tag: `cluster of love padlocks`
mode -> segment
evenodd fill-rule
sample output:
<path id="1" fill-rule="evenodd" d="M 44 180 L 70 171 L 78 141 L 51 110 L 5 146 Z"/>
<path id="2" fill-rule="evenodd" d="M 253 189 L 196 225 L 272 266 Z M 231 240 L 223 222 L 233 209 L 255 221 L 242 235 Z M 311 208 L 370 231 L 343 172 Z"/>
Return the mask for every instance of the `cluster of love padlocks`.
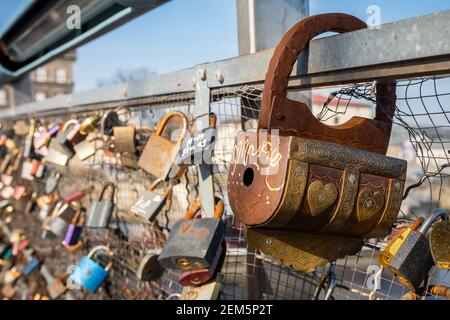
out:
<path id="1" fill-rule="evenodd" d="M 99 149 L 95 147 L 94 140 L 101 136 L 104 154 L 119 158 L 123 167 L 146 171 L 154 180 L 149 189 L 140 194 L 135 204 L 130 208 L 129 213 L 142 221 L 154 222 L 158 214 L 171 196 L 172 187 L 191 165 L 209 165 L 216 140 L 216 117 L 213 113 L 202 115 L 210 118 L 210 127 L 199 130 L 194 129 L 196 118 L 191 118 L 180 112 L 170 112 L 165 115 L 154 131 L 137 127 L 120 120 L 120 108 L 88 117 L 83 120 L 75 119 L 48 125 L 34 119 L 16 121 L 14 127 L 0 132 L 1 213 L 0 220 L 2 229 L 1 233 L 0 260 L 4 267 L 2 296 L 11 299 L 17 294 L 14 285 L 19 278 L 28 276 L 39 270 L 46 281 L 50 298 L 56 299 L 68 290 L 78 286 L 85 294 L 95 293 L 107 278 L 113 263 L 114 251 L 108 246 L 96 246 L 79 261 L 75 268 L 59 277 L 53 277 L 21 229 L 10 230 L 9 225 L 13 219 L 20 219 L 20 215 L 34 215 L 42 221 L 42 236 L 61 241 L 64 247 L 72 254 L 84 249 L 83 231 L 87 229 L 105 229 L 109 227 L 116 204 L 114 200 L 115 184 L 109 181 L 103 184 L 99 197 L 86 210 L 80 202 L 86 195 L 94 190 L 93 185 L 66 195 L 59 194 L 58 183 L 62 174 L 58 168 L 66 166 L 73 157 L 83 162 L 94 156 Z M 214 218 L 201 218 L 201 199 L 197 199 L 189 209 L 184 218 L 174 224 L 164 248 L 156 253 L 147 254 L 142 260 L 135 274 L 140 281 L 151 281 L 160 277 L 164 268 L 172 269 L 180 274 L 178 281 L 180 285 L 190 288 L 209 286 L 224 260 L 225 252 L 224 234 L 225 226 L 221 219 L 224 209 L 223 201 L 217 198 Z M 166 138 L 167 132 L 180 127 L 176 141 Z M 32 188 L 32 181 L 40 181 L 44 188 Z M 35 294 L 34 299 L 48 299 L 47 295 Z M 157 187 L 162 187 L 163 193 L 155 191 Z"/>

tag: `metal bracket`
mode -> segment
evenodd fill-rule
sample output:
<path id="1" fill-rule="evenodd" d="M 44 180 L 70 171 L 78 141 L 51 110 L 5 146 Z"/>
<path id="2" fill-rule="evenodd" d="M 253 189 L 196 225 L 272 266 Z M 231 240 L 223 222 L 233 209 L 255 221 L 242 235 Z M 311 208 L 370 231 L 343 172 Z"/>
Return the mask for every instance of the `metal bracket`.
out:
<path id="1" fill-rule="evenodd" d="M 206 164 L 197 165 L 199 176 L 199 195 L 201 199 L 202 207 L 202 218 L 212 218 L 214 215 L 214 193 L 212 171 L 212 165 Z M 196 69 L 195 86 L 195 100 L 194 117 L 211 112 L 210 101 L 210 89 L 206 81 L 208 76 L 206 67 L 200 66 Z M 199 117 L 196 121 L 195 125 L 197 130 L 200 130 L 209 126 L 209 117 Z"/>

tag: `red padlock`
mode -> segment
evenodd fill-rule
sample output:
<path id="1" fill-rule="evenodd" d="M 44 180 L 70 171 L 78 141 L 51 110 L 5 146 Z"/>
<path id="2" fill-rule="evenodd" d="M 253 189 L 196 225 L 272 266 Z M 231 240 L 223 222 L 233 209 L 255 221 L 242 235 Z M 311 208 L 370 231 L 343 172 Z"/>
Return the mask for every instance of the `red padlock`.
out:
<path id="1" fill-rule="evenodd" d="M 77 191 L 68 195 L 64 196 L 63 199 L 68 203 L 81 200 L 86 194 L 92 191 L 93 191 L 94 187 L 92 186 L 89 187 L 80 191 Z"/>
<path id="2" fill-rule="evenodd" d="M 41 163 L 41 161 L 36 159 L 34 159 L 33 158 L 32 163 L 29 174 L 32 176 L 36 176 L 36 175 L 39 170 Z"/>
<path id="3" fill-rule="evenodd" d="M 222 246 L 220 246 L 217 252 L 211 265 L 209 269 L 192 270 L 183 272 L 178 279 L 178 283 L 183 286 L 199 286 L 204 284 L 209 281 L 220 267 L 223 262 L 225 255 L 226 251 L 225 244 L 225 240 Z"/>

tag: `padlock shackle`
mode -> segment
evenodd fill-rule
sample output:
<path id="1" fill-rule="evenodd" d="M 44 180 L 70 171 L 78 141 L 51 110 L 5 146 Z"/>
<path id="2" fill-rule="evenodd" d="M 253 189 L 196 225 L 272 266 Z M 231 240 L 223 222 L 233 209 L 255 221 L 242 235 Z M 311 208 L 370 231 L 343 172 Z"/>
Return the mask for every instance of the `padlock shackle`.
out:
<path id="1" fill-rule="evenodd" d="M 105 183 L 102 189 L 98 199 L 100 199 L 97 201 L 101 201 L 104 200 L 104 194 L 107 188 L 110 187 L 112 189 L 111 200 L 113 200 L 114 199 L 116 187 L 114 183 L 109 181 L 110 182 Z"/>
<path id="2" fill-rule="evenodd" d="M 188 129 L 188 123 L 186 115 L 182 112 L 174 111 L 175 112 L 170 112 L 164 116 L 162 120 L 160 122 L 155 132 L 156 135 L 161 136 L 164 130 L 170 119 L 174 117 L 178 117 L 181 118 L 182 122 L 182 132 L 178 138 L 177 142 L 179 145 L 182 141 Z"/>
<path id="3" fill-rule="evenodd" d="M 91 249 L 86 257 L 92 260 L 95 254 L 100 251 L 103 251 L 107 254 L 104 254 L 108 257 L 110 257 L 110 262 L 104 267 L 105 271 L 109 271 L 112 265 L 112 258 L 114 255 L 113 251 L 108 247 L 104 245 L 100 245 Z"/>
<path id="4" fill-rule="evenodd" d="M 198 119 L 203 117 L 205 116 L 209 116 L 209 127 L 214 128 L 216 128 L 217 122 L 217 117 L 215 113 L 213 112 L 209 112 L 197 116 L 193 118 L 191 122 L 193 130 L 195 127 L 195 123 Z"/>
<path id="5" fill-rule="evenodd" d="M 154 191 L 158 186 L 164 182 L 165 182 L 165 180 L 161 178 L 159 178 L 155 180 L 150 186 L 148 190 L 150 191 Z M 168 189 L 170 189 L 169 187 Z"/>
<path id="6" fill-rule="evenodd" d="M 191 206 L 185 216 L 185 220 L 193 219 L 202 207 L 201 201 L 198 197 L 195 201 Z M 215 197 L 215 208 L 213 218 L 216 219 L 220 220 L 223 214 L 224 210 L 224 205 L 223 201 L 219 198 Z"/>
<path id="7" fill-rule="evenodd" d="M 66 121 L 61 130 L 62 133 L 65 133 L 71 126 L 75 126 L 80 124 L 79 123 L 78 120 L 74 119 L 69 119 L 71 120 Z"/>
<path id="8" fill-rule="evenodd" d="M 258 130 L 280 129 L 280 134 L 293 135 L 308 138 L 314 138 L 324 136 L 322 140 L 356 148 L 363 146 L 368 151 L 385 154 L 389 140 L 392 124 L 392 119 L 395 109 L 395 81 L 388 80 L 377 83 L 377 92 L 376 115 L 374 120 L 359 117 L 355 117 L 340 125 L 326 125 L 319 121 L 311 112 L 310 108 L 304 103 L 292 100 L 287 97 L 287 89 L 291 73 L 300 53 L 306 49 L 312 39 L 321 34 L 329 32 L 345 33 L 367 28 L 365 22 L 351 15 L 338 13 L 330 13 L 311 16 L 303 19 L 293 26 L 283 37 L 275 49 L 269 64 L 265 78 L 258 123 Z M 369 147 L 367 141 L 361 141 L 375 134 L 380 135 Z"/>
<path id="9" fill-rule="evenodd" d="M 438 219 L 442 218 L 443 220 L 448 218 L 448 211 L 445 209 L 441 208 L 437 208 L 432 211 L 432 212 L 430 216 L 425 220 L 419 229 L 418 232 L 425 234 L 430 228 Z"/>
<path id="10" fill-rule="evenodd" d="M 189 220 L 189 219 L 193 219 L 196 214 L 201 208 L 201 201 L 198 197 L 190 207 L 186 213 L 184 219 Z"/>

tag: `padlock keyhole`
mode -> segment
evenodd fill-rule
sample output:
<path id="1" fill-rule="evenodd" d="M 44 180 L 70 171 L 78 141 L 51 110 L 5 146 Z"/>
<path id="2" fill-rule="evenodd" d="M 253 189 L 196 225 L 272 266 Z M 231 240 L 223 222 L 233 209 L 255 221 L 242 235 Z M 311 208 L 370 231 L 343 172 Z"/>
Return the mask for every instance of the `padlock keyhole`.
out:
<path id="1" fill-rule="evenodd" d="M 244 171 L 243 178 L 243 182 L 245 186 L 249 186 L 253 183 L 254 177 L 254 170 L 252 168 L 248 168 Z"/>

